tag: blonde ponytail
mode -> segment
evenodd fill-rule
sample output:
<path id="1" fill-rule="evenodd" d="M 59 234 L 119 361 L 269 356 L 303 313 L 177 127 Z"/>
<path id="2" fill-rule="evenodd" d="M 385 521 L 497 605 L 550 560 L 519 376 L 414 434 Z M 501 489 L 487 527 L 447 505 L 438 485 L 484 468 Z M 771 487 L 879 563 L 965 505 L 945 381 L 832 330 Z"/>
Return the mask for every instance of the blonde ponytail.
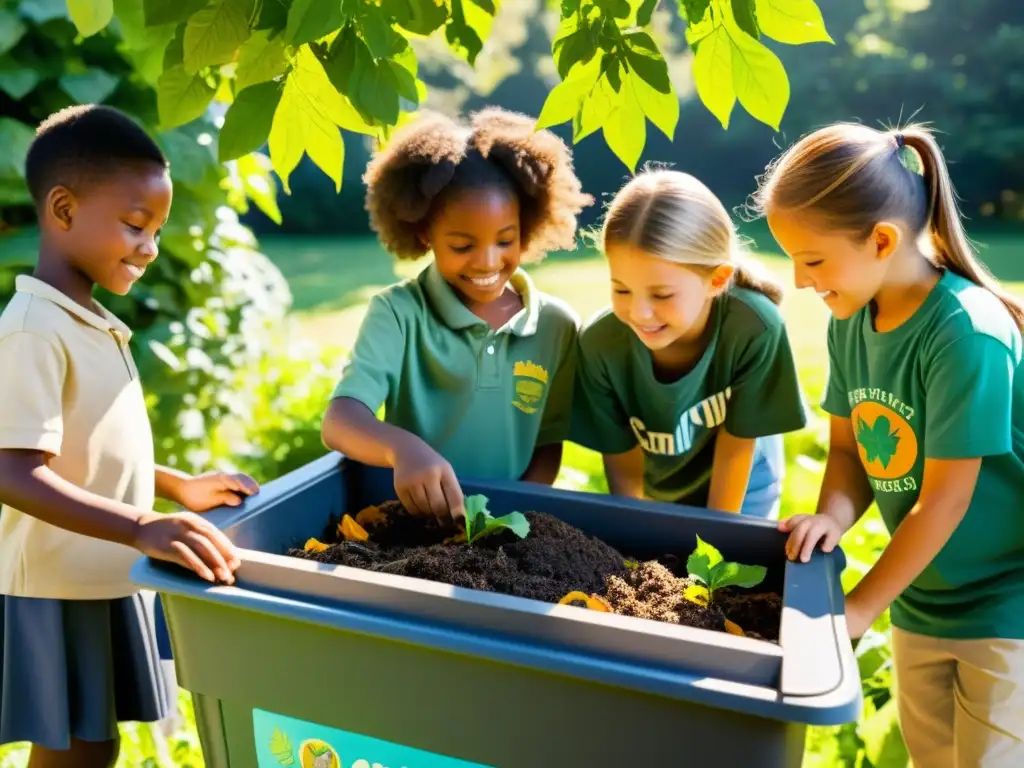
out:
<path id="1" fill-rule="evenodd" d="M 709 188 L 690 174 L 664 169 L 641 172 L 623 187 L 610 204 L 600 234 L 600 245 L 606 253 L 610 245 L 631 245 L 658 258 L 686 266 L 709 271 L 721 265 L 734 265 L 734 284 L 760 292 L 778 305 L 782 300 L 783 288 L 766 269 L 744 255 L 736 228 L 725 207 Z"/>
<path id="2" fill-rule="evenodd" d="M 896 141 L 916 152 L 921 161 L 924 180 L 928 188 L 929 200 L 929 227 L 934 257 L 937 264 L 990 291 L 1005 305 L 1020 329 L 1024 331 L 1024 304 L 1006 291 L 979 260 L 966 232 L 948 168 L 938 144 L 930 133 L 916 126 L 911 126 L 897 134 Z"/>
<path id="3" fill-rule="evenodd" d="M 752 259 L 742 256 L 735 256 L 733 260 L 735 267 L 733 279 L 735 285 L 762 293 L 776 305 L 781 304 L 784 294 L 782 286 L 768 270 Z"/>

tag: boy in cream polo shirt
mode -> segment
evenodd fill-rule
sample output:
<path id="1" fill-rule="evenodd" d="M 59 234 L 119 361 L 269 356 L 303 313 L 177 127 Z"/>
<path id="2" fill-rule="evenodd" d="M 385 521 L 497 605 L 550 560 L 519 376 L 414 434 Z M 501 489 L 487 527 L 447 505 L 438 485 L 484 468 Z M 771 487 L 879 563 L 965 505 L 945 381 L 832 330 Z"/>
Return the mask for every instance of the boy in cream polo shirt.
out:
<path id="1" fill-rule="evenodd" d="M 214 526 L 191 512 L 162 516 L 151 511 L 156 494 L 196 512 L 238 502 L 257 488 L 248 477 L 218 474 L 195 478 L 154 466 L 153 442 L 138 373 L 129 348 L 130 330 L 92 298 L 95 285 L 124 296 L 157 254 L 156 240 L 172 205 L 167 162 L 156 144 L 130 119 L 108 108 L 72 107 L 42 122 L 26 160 L 26 177 L 37 208 L 41 236 L 38 262 L 33 274 L 17 278 L 17 292 L 0 316 L 0 603 L 0 743 L 31 741 L 33 766 L 110 766 L 117 760 L 118 721 L 157 721 L 167 716 L 170 696 L 159 670 L 152 627 L 127 573 L 140 552 L 191 568 L 206 580 L 231 582 L 238 560 L 230 543 Z"/>

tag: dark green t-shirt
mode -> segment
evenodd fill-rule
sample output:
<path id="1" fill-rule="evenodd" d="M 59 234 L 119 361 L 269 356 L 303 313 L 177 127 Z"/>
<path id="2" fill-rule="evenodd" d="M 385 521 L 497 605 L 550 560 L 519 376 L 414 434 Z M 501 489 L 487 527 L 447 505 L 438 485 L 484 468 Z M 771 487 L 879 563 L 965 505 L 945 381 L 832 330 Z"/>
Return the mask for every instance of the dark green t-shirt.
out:
<path id="1" fill-rule="evenodd" d="M 837 416 L 850 418 L 863 464 L 880 511 L 890 532 L 894 532 L 919 498 L 925 459 L 983 458 L 979 479 L 966 516 L 937 557 L 891 607 L 893 625 L 908 631 L 945 638 L 1024 638 L 1024 377 L 1020 376 L 1021 336 L 1008 311 L 992 293 L 953 273 L 947 271 L 916 313 L 901 326 L 886 333 L 875 332 L 868 307 L 846 320 L 831 320 L 828 335 L 830 371 L 823 409 Z"/>
<path id="2" fill-rule="evenodd" d="M 431 263 L 417 277 L 389 287 L 374 296 L 333 396 L 355 398 L 376 413 L 383 403 L 385 421 L 419 436 L 451 463 L 458 476 L 516 480 L 524 474 L 537 446 L 565 441 L 569 427 L 575 370 L 578 317 L 565 303 L 536 289 L 525 271 L 517 271 L 509 283 L 521 294 L 525 307 L 499 330 L 492 330 L 486 322 L 472 313 Z"/>
<path id="3" fill-rule="evenodd" d="M 597 315 L 581 330 L 577 381 L 570 440 L 605 454 L 621 453 L 640 445 L 644 451 L 645 493 L 653 499 L 706 507 L 712 469 L 715 439 L 720 426 L 736 437 L 755 438 L 801 429 L 806 423 L 806 414 L 786 330 L 779 310 L 767 297 L 755 291 L 734 287 L 715 300 L 710 316 L 711 338 L 702 356 L 689 372 L 671 383 L 657 380 L 651 354 L 632 330 L 607 310 Z M 779 476 L 783 467 L 769 468 Z"/>

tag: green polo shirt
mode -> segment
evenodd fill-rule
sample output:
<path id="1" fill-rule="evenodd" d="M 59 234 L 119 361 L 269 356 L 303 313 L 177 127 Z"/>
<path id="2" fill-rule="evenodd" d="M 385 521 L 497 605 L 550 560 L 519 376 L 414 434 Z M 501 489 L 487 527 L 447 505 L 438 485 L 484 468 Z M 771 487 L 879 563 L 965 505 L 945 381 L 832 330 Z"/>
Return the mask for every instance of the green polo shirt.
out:
<path id="1" fill-rule="evenodd" d="M 510 283 L 523 297 L 524 308 L 497 331 L 471 312 L 431 263 L 418 276 L 389 287 L 374 296 L 333 397 L 355 398 L 376 413 L 383 403 L 385 421 L 419 436 L 450 462 L 458 476 L 503 479 L 521 479 L 537 446 L 565 441 L 568 434 L 575 367 L 578 318 L 567 304 L 536 289 L 525 271 L 516 271 Z"/>
<path id="2" fill-rule="evenodd" d="M 846 320 L 831 320 L 828 335 L 830 377 L 822 407 L 833 415 L 851 419 L 860 457 L 880 512 L 890 532 L 894 532 L 919 499 L 925 459 L 982 458 L 980 475 L 966 515 L 938 556 L 890 607 L 893 624 L 904 630 L 945 638 L 1024 638 L 1024 374 L 1020 371 L 1022 338 L 1009 313 L 993 294 L 954 273 L 946 272 L 915 314 L 899 327 L 883 334 L 875 331 L 868 307 Z"/>
<path id="3" fill-rule="evenodd" d="M 605 454 L 623 453 L 639 445 L 644 453 L 645 493 L 653 499 L 702 507 L 707 505 L 717 433 L 723 427 L 736 437 L 757 438 L 800 429 L 806 424 L 806 412 L 783 319 L 777 307 L 764 294 L 735 286 L 715 300 L 709 318 L 710 338 L 703 354 L 690 371 L 672 381 L 661 381 L 655 374 L 651 354 L 634 332 L 609 310 L 600 313 L 581 331 L 579 367 L 570 440 Z M 752 471 L 780 480 L 785 468 L 772 464 L 779 460 L 757 448 Z"/>

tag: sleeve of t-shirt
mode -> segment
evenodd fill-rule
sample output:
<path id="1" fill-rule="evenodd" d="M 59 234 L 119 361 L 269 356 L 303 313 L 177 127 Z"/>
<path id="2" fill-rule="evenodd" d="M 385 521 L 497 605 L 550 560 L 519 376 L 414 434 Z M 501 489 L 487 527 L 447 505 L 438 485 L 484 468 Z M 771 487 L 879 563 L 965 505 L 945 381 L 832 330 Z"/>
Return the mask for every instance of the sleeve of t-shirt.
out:
<path id="1" fill-rule="evenodd" d="M 568 337 L 557 368 L 552 379 L 546 399 L 537 441 L 537 446 L 563 442 L 568 438 L 571 422 L 575 380 L 578 356 L 575 329 Z"/>
<path id="2" fill-rule="evenodd" d="M 1001 341 L 983 334 L 969 334 L 948 344 L 929 363 L 924 375 L 925 393 L 925 457 L 941 459 L 973 458 L 1007 453 L 1012 449 L 1011 420 L 1015 364 L 1010 352 Z"/>
<path id="3" fill-rule="evenodd" d="M 821 406 L 824 411 L 835 416 L 843 418 L 850 418 L 852 411 L 849 400 L 848 392 L 842 370 L 842 364 L 836 338 L 836 329 L 834 321 L 830 320 L 827 337 L 828 361 L 827 378 L 824 397 Z"/>
<path id="4" fill-rule="evenodd" d="M 362 403 L 375 414 L 397 387 L 405 345 L 403 333 L 389 301 L 377 294 L 370 301 L 351 353 L 333 393 L 332 398 L 349 397 Z"/>
<path id="5" fill-rule="evenodd" d="M 0 370 L 8 372 L 0 399 L 0 449 L 38 450 L 54 455 L 60 455 L 63 432 L 63 393 L 67 364 L 65 354 L 53 341 L 29 332 L 17 332 L 0 340 Z"/>
<path id="6" fill-rule="evenodd" d="M 622 453 L 636 446 L 637 440 L 628 422 L 628 417 L 618 396 L 613 389 L 604 357 L 582 338 L 578 348 L 577 372 L 570 433 L 570 440 L 593 450 L 608 454 Z"/>
<path id="7" fill-rule="evenodd" d="M 798 430 L 805 426 L 807 418 L 805 406 L 787 333 L 781 321 L 752 339 L 740 356 L 730 386 L 731 390 L 726 413 L 725 428 L 730 434 L 744 438 L 753 438 Z"/>

